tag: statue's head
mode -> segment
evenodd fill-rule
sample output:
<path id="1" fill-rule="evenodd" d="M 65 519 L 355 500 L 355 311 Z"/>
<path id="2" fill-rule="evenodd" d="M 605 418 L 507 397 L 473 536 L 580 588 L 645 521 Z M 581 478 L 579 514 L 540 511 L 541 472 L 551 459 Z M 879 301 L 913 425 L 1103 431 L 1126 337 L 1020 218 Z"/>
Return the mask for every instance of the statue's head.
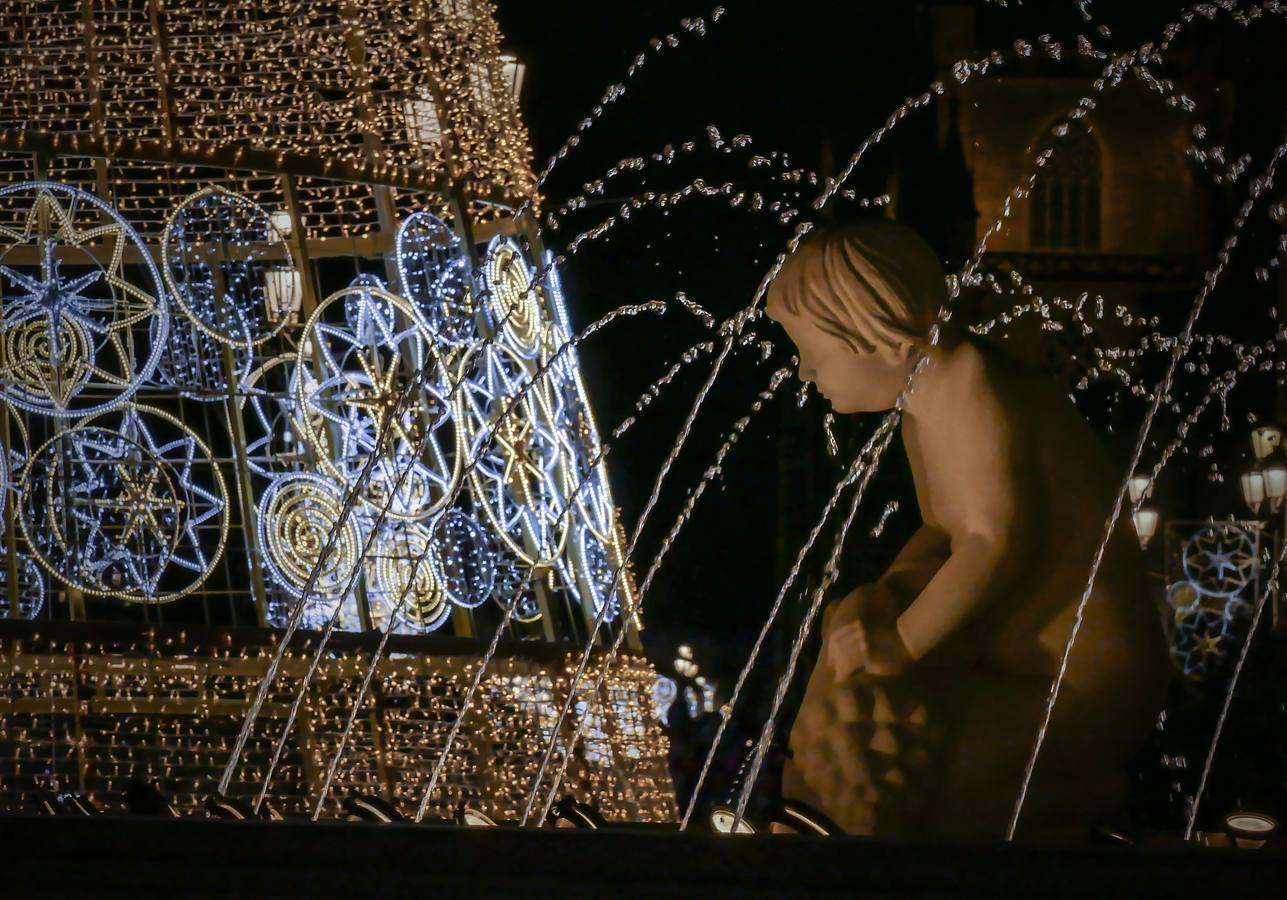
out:
<path id="1" fill-rule="evenodd" d="M 768 292 L 766 314 L 783 326 L 799 351 L 799 378 L 813 383 L 839 413 L 871 412 L 892 408 L 947 296 L 944 272 L 936 255 L 924 241 L 905 227 L 884 219 L 876 222 L 821 228 L 809 234 L 787 260 Z"/>

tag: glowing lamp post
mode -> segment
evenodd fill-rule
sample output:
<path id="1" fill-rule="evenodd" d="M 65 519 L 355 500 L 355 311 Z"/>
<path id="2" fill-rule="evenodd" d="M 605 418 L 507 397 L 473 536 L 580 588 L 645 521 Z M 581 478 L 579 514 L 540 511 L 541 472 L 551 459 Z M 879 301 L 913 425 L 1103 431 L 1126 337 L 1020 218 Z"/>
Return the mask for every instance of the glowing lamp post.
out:
<path id="1" fill-rule="evenodd" d="M 1284 498 L 1287 494 L 1287 461 L 1281 449 L 1276 449 L 1272 455 L 1263 461 L 1261 468 L 1265 496 L 1268 500 L 1272 511 L 1278 511 L 1282 506 Z"/>
<path id="2" fill-rule="evenodd" d="M 1281 446 L 1282 434 L 1278 428 L 1271 426 L 1260 426 L 1253 431 L 1251 437 L 1252 447 L 1256 462 L 1254 467 L 1240 476 L 1240 486 L 1243 499 L 1254 514 L 1259 514 L 1262 503 L 1268 499 L 1270 511 L 1276 512 L 1282 508 L 1284 500 L 1287 496 L 1287 455 Z"/>
<path id="3" fill-rule="evenodd" d="M 301 275 L 298 270 L 287 267 L 272 268 L 265 272 L 264 297 L 267 314 L 272 321 L 281 321 L 285 319 L 293 322 L 298 320 L 299 313 L 302 307 L 302 286 Z"/>
<path id="4" fill-rule="evenodd" d="M 1258 469 L 1243 473 L 1240 477 L 1240 487 L 1244 501 L 1254 514 L 1258 514 L 1265 497 L 1265 481 L 1262 473 Z"/>
<path id="5" fill-rule="evenodd" d="M 289 239 L 293 233 L 293 221 L 289 210 L 285 209 L 276 209 L 270 215 L 270 221 L 271 225 L 280 235 L 284 239 Z"/>
<path id="6" fill-rule="evenodd" d="M 1149 475 L 1135 474 L 1128 481 L 1129 495 L 1133 509 L 1132 522 L 1142 549 L 1146 549 L 1157 529 L 1160 514 L 1154 509 L 1140 507 L 1140 504 L 1152 495 L 1152 483 Z"/>
<path id="7" fill-rule="evenodd" d="M 526 67 L 513 53 L 501 53 L 500 58 L 505 84 L 509 89 L 515 101 L 519 100 L 524 80 Z"/>
<path id="8" fill-rule="evenodd" d="M 1155 509 L 1142 508 L 1135 511 L 1132 516 L 1132 521 L 1142 549 L 1146 549 L 1156 532 L 1159 520 L 1159 514 Z"/>
<path id="9" fill-rule="evenodd" d="M 1257 460 L 1263 460 L 1269 457 L 1281 444 L 1281 431 L 1273 426 L 1261 426 L 1254 430 L 1251 437 L 1254 452 Z"/>

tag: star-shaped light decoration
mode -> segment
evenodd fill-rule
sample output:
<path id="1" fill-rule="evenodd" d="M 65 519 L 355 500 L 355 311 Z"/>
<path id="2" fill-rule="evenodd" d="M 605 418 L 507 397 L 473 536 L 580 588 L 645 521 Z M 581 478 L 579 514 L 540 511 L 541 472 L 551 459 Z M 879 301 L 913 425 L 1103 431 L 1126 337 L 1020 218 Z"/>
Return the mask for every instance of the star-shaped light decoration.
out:
<path id="1" fill-rule="evenodd" d="M 316 381 L 296 380 L 303 433 L 324 472 L 343 483 L 358 480 L 359 497 L 367 505 L 402 520 L 421 520 L 446 504 L 462 469 L 450 408 L 444 400 L 441 362 L 428 326 L 408 302 L 373 283 L 360 283 L 329 296 L 309 319 L 297 364 L 297 371 L 313 370 Z M 341 304 L 348 325 L 335 324 L 326 312 Z M 328 430 L 335 438 L 327 442 Z"/>
<path id="2" fill-rule="evenodd" d="M 475 463 L 470 468 L 471 491 L 476 502 L 507 548 L 525 564 L 540 570 L 542 578 L 565 550 L 575 513 L 565 514 L 556 476 L 558 463 L 565 450 L 559 435 L 550 429 L 542 403 L 549 388 L 544 378 L 535 382 L 521 357 L 502 343 L 478 348 L 460 367 L 462 388 L 457 396 L 457 422 L 470 430 L 470 444 L 463 454 Z"/>
<path id="3" fill-rule="evenodd" d="M 166 465 L 125 435 L 111 429 L 83 425 L 59 433 L 34 453 L 23 478 L 19 504 L 22 531 L 38 562 L 57 579 L 88 594 L 133 599 L 152 598 L 172 553 L 179 498 Z"/>
<path id="4" fill-rule="evenodd" d="M 11 403 L 26 411 L 58 416 L 84 416 L 111 409 L 128 399 L 155 370 L 169 328 L 159 274 L 138 235 L 113 209 L 86 192 L 63 185 L 39 182 L 10 185 L 0 190 L 0 195 L 18 203 L 23 195 L 32 195 L 21 229 L 0 225 L 0 286 L 15 290 L 0 297 L 0 390 Z M 125 250 L 137 251 L 150 277 L 148 291 L 125 278 Z M 60 270 L 70 253 L 97 269 L 77 276 L 64 276 Z M 39 272 L 12 262 L 17 250 L 34 247 L 40 255 Z M 137 339 L 129 333 L 150 320 L 150 327 L 143 328 L 151 345 L 145 358 L 136 358 Z M 93 394 L 77 398 L 92 384 Z"/>
<path id="5" fill-rule="evenodd" d="M 115 513 L 119 524 L 119 530 L 115 537 L 117 543 L 126 546 L 142 537 L 145 528 L 153 543 L 162 546 L 173 542 L 173 526 L 183 512 L 186 503 L 174 493 L 160 465 L 133 459 L 123 459 L 114 464 L 115 473 L 112 481 L 118 492 L 112 497 L 90 500 L 93 509 Z"/>
<path id="6" fill-rule="evenodd" d="M 495 430 L 495 439 L 500 449 L 503 462 L 502 480 L 517 500 L 529 506 L 537 502 L 541 493 L 540 486 L 546 474 L 540 463 L 538 452 L 535 446 L 536 430 L 532 420 L 524 413 L 526 406 L 520 401 L 514 401 L 498 411 L 492 424 Z"/>
<path id="7" fill-rule="evenodd" d="M 173 476 L 181 503 L 171 564 L 204 578 L 221 552 L 227 525 L 224 516 L 227 505 L 226 487 L 210 452 L 188 428 L 168 414 L 140 406 L 130 406 L 122 417 L 122 430 L 166 464 Z M 220 535 L 213 555 L 206 546 L 215 542 L 202 536 L 208 530 Z M 162 428 L 169 434 L 159 438 Z M 206 485 L 203 479 L 209 479 L 214 483 Z"/>
<path id="8" fill-rule="evenodd" d="M 413 398 L 407 396 L 406 386 L 396 367 L 390 366 L 382 375 L 375 378 L 350 376 L 349 381 L 352 386 L 343 398 L 344 404 L 369 415 L 376 435 L 388 429 L 407 446 L 417 446 L 423 431 L 417 413 L 418 407 Z M 442 412 L 439 404 L 425 408 L 430 422 Z"/>
<path id="9" fill-rule="evenodd" d="M 1218 597 L 1227 597 L 1237 594 L 1255 578 L 1258 569 L 1257 546 L 1258 542 L 1254 533 L 1243 527 L 1226 522 L 1206 524 L 1193 533 L 1184 545 L 1182 563 L 1185 574 L 1203 594 Z"/>

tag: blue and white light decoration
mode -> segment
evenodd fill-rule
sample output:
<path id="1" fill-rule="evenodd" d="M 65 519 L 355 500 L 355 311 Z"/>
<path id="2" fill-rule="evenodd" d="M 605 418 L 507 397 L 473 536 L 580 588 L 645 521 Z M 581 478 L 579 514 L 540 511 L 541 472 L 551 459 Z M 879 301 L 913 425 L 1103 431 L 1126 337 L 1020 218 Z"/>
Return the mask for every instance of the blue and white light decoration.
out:
<path id="1" fill-rule="evenodd" d="M 1188 679 L 1201 682 L 1220 672 L 1244 639 L 1258 591 L 1261 562 L 1260 528 L 1258 524 L 1228 520 L 1203 523 L 1173 523 L 1172 529 L 1189 529 L 1171 563 L 1175 572 L 1167 591 L 1167 602 L 1171 611 L 1170 631 L 1172 660 Z"/>
<path id="2" fill-rule="evenodd" d="M 531 623 L 565 600 L 587 618 L 615 618 L 634 590 L 594 422 L 571 339 L 573 333 L 552 260 L 546 257 L 541 280 L 516 239 L 492 239 L 476 272 L 461 238 L 441 219 L 421 211 L 404 220 L 394 241 L 396 285 L 365 273 L 300 316 L 303 278 L 280 216 L 248 197 L 215 185 L 197 191 L 176 206 L 154 248 L 149 248 L 119 212 L 85 190 L 53 182 L 31 182 L 0 188 L 0 396 L 9 409 L 9 438 L 0 457 L 0 507 L 15 502 L 17 567 L 4 566 L 0 605 L 7 616 L 35 617 L 45 611 L 46 578 L 88 596 L 134 604 L 172 603 L 201 592 L 227 548 L 234 518 L 265 583 L 267 621 L 279 627 L 302 602 L 303 627 L 386 628 L 415 633 L 441 629 L 455 611 L 514 604 L 517 621 Z M 201 424 L 183 422 L 174 410 L 200 409 Z M 239 517 L 228 483 L 242 485 Z M 209 434 L 221 415 L 230 433 Z M 209 447 L 232 447 L 232 458 L 216 456 Z"/>
<path id="3" fill-rule="evenodd" d="M 54 182 L 26 182 L 0 187 L 0 204 L 19 213 L 0 224 L 0 398 L 16 410 L 42 417 L 74 419 L 113 409 L 129 400 L 153 376 L 167 338 L 169 318 L 163 282 L 142 239 L 117 211 L 87 191 Z M 137 260 L 143 276 L 127 272 L 127 257 Z"/>

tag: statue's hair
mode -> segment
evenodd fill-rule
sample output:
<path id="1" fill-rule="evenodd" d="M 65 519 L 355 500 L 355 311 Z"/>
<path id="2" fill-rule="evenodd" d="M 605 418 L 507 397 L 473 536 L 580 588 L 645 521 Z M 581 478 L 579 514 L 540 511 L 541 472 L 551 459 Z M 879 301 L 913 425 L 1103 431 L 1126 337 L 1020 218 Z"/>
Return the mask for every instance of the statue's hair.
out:
<path id="1" fill-rule="evenodd" d="M 811 317 L 821 329 L 844 342 L 855 352 L 871 353 L 880 348 L 899 350 L 924 343 L 948 294 L 943 268 L 933 250 L 911 230 L 887 219 L 873 222 L 820 228 L 810 233 L 787 260 L 768 292 L 767 305 L 780 306 L 793 314 Z"/>

